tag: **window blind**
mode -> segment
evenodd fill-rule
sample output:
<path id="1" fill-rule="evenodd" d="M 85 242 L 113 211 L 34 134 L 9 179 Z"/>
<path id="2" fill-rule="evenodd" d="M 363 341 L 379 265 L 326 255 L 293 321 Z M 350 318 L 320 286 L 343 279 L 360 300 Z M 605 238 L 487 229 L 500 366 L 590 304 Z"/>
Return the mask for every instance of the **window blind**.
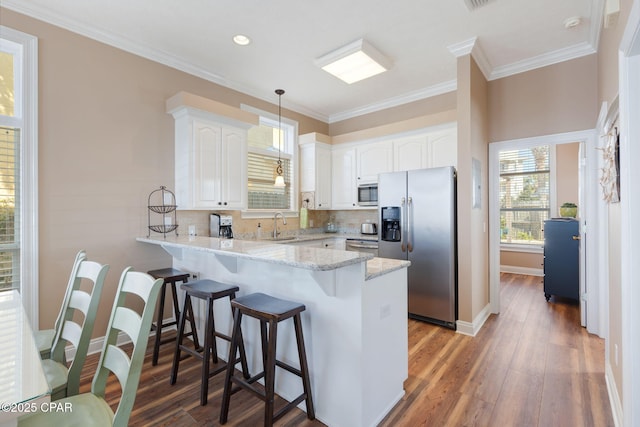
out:
<path id="1" fill-rule="evenodd" d="M 274 182 L 276 174 L 275 170 L 277 165 L 278 155 L 272 156 L 249 151 L 248 157 L 248 205 L 249 209 L 289 209 L 291 196 L 291 162 L 289 159 L 281 158 L 282 162 L 285 187 L 274 187 Z"/>
<path id="2" fill-rule="evenodd" d="M 20 204 L 19 190 L 20 186 L 19 179 L 20 175 L 19 166 L 20 129 L 0 127 L 0 289 L 19 288 L 20 257 L 20 224 L 19 220 Z"/>

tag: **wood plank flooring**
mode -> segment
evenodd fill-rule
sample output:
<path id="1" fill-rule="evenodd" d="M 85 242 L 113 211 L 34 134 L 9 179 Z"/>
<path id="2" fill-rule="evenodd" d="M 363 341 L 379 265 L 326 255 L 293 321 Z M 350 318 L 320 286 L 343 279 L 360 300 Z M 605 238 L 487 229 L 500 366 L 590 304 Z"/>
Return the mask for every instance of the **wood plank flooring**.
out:
<path id="1" fill-rule="evenodd" d="M 502 314 L 491 316 L 476 337 L 468 337 L 441 327 L 413 320 L 409 320 L 409 377 L 405 383 L 406 395 L 379 425 L 386 427 L 407 426 L 614 426 L 604 379 L 604 341 L 588 333 L 579 324 L 579 308 L 577 303 L 566 300 L 545 301 L 539 277 L 501 274 Z M 130 426 L 219 426 L 218 420 L 222 389 L 223 374 L 210 379 L 208 405 L 199 406 L 200 366 L 193 357 L 181 362 L 178 382 L 173 386 L 168 385 L 173 351 L 170 345 L 162 346 L 158 366 L 151 366 L 151 345 L 149 345 L 135 404 L 130 421 Z M 257 426 L 263 423 L 263 404 L 243 390 L 232 397 L 228 426 Z M 321 422 L 308 420 L 305 413 L 296 409 L 279 421 L 278 426 L 323 426 Z M 88 391 L 99 355 L 90 355 L 83 371 L 82 391 Z M 120 394 L 116 384 L 108 388 L 108 398 L 114 409 Z"/>

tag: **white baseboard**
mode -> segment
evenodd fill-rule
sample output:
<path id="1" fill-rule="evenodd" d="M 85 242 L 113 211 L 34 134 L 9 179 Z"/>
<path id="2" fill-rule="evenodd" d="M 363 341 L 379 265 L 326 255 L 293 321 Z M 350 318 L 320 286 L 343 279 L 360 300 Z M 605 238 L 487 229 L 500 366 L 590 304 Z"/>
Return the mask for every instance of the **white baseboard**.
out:
<path id="1" fill-rule="evenodd" d="M 100 337 L 94 338 L 90 341 L 88 349 L 87 355 L 93 354 L 101 352 L 104 346 L 104 341 L 105 337 L 104 336 Z M 117 347 L 128 343 L 131 341 L 128 335 L 122 332 L 119 332 L 117 340 Z M 66 360 L 71 361 L 75 356 L 75 348 L 72 346 L 67 346 L 65 349 Z M 177 330 L 177 327 L 175 325 L 168 328 L 163 328 L 163 330 Z M 149 337 L 155 336 L 155 331 L 150 331 Z M 165 319 L 168 323 L 173 321 L 174 317 L 168 318 L 170 319 Z"/>
<path id="2" fill-rule="evenodd" d="M 491 313 L 489 304 L 488 303 L 474 319 L 472 323 L 459 320 L 456 323 L 456 332 L 466 335 L 472 336 L 476 336 L 476 335 L 489 317 Z"/>
<path id="3" fill-rule="evenodd" d="M 623 411 L 621 402 L 619 394 L 618 394 L 614 376 L 610 363 L 607 360 L 605 363 L 605 377 L 612 413 L 614 424 L 614 426 L 619 427 L 623 427 Z"/>
<path id="4" fill-rule="evenodd" d="M 500 265 L 500 272 L 507 273 L 527 275 L 536 276 L 540 276 L 540 277 L 544 276 L 544 270 L 540 268 L 535 268 L 515 266 L 504 265 Z"/>

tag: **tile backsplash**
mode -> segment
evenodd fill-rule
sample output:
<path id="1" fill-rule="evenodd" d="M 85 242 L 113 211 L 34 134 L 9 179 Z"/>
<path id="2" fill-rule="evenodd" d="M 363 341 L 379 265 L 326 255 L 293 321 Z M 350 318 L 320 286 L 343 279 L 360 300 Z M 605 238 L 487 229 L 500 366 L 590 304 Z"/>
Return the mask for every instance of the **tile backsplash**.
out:
<path id="1" fill-rule="evenodd" d="M 377 222 L 377 209 L 369 209 L 365 210 L 309 210 L 309 229 L 301 230 L 299 224 L 299 217 L 288 217 L 286 226 L 282 224 L 281 218 L 278 219 L 278 230 L 286 234 L 318 232 L 324 231 L 328 222 L 335 223 L 339 232 L 359 233 L 361 223 L 368 222 Z M 273 217 L 254 219 L 242 218 L 240 211 L 198 211 L 178 210 L 177 215 L 178 231 L 179 235 L 187 235 L 190 224 L 195 226 L 196 235 L 209 236 L 209 214 L 213 212 L 223 215 L 230 215 L 233 219 L 233 232 L 236 237 L 250 239 L 255 237 L 258 225 L 260 222 L 262 235 L 267 235 L 273 231 Z"/>

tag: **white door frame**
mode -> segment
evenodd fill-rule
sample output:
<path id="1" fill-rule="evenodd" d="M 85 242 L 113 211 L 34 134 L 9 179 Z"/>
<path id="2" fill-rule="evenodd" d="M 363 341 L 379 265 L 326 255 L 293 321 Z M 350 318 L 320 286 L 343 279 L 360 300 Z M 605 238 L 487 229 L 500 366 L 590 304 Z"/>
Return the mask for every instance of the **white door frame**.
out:
<path id="1" fill-rule="evenodd" d="M 640 180 L 640 122 L 637 118 L 640 114 L 640 2 L 634 1 L 620 45 L 619 60 L 620 141 L 621 215 L 621 273 L 622 361 L 623 427 L 640 426 L 640 364 L 638 357 L 640 353 L 640 310 L 640 288 L 637 281 L 640 276 L 640 261 L 638 248 L 640 248 L 640 228 L 637 215 L 640 210 L 640 198 L 637 188 L 633 188 Z"/>
<path id="2" fill-rule="evenodd" d="M 499 142 L 489 144 L 489 239 L 490 287 L 490 307 L 492 313 L 500 313 L 500 231 L 499 190 L 499 153 L 509 147 L 530 147 L 548 144 L 553 145 L 576 142 L 581 143 L 584 149 L 587 164 L 595 164 L 593 159 L 597 154 L 595 149 L 596 139 L 594 130 L 581 131 L 564 133 Z M 586 206 L 581 207 L 580 230 L 581 237 L 584 241 L 584 225 L 593 209 L 589 207 L 591 197 L 585 197 L 581 194 L 581 199 L 586 199 Z M 592 311 L 598 314 L 598 298 L 592 298 L 588 303 L 587 312 Z M 592 280 L 590 284 L 590 292 L 599 293 L 597 280 Z M 580 284 L 581 294 L 584 293 L 586 278 L 581 273 Z M 580 180 L 581 193 L 586 186 L 581 175 Z M 586 264 L 583 258 L 585 251 L 581 250 L 582 265 Z M 595 237 L 590 243 L 597 244 Z M 581 312 L 585 311 L 584 306 Z"/>

